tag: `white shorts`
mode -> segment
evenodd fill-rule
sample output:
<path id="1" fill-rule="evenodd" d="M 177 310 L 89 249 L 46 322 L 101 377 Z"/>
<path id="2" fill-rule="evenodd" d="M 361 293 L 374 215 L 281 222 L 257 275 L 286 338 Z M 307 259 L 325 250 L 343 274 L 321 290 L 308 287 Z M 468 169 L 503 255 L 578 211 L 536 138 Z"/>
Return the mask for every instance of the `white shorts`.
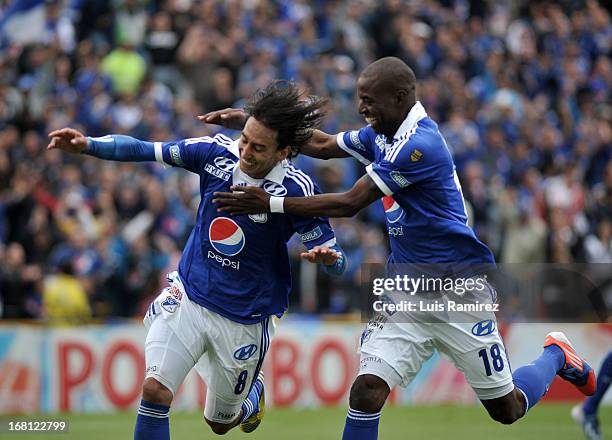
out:
<path id="1" fill-rule="evenodd" d="M 274 323 L 270 317 L 260 323 L 249 325 L 234 322 L 191 301 L 186 295 L 176 272 L 169 276 L 171 286 L 163 290 L 152 304 L 144 319 L 145 325 L 149 328 L 145 345 L 146 377 L 153 377 L 175 394 L 189 371 L 195 366 L 197 371 L 207 385 L 207 392 L 204 415 L 208 421 L 229 424 L 239 415 L 242 404 L 246 398 L 261 368 L 274 332 Z"/>
<path id="2" fill-rule="evenodd" d="M 481 311 L 471 315 L 464 312 L 459 316 L 446 316 L 445 322 L 440 322 L 440 315 L 433 313 L 429 318 L 423 313 L 416 315 L 409 312 L 397 312 L 391 316 L 383 312 L 375 317 L 367 326 L 362 336 L 360 374 L 373 374 L 385 380 L 391 389 L 397 385 L 407 386 L 420 370 L 424 362 L 428 360 L 436 350 L 449 357 L 464 375 L 481 401 L 504 396 L 513 390 L 512 374 L 503 342 L 498 330 L 494 312 Z M 494 303 L 490 293 L 477 298 L 480 303 Z"/>

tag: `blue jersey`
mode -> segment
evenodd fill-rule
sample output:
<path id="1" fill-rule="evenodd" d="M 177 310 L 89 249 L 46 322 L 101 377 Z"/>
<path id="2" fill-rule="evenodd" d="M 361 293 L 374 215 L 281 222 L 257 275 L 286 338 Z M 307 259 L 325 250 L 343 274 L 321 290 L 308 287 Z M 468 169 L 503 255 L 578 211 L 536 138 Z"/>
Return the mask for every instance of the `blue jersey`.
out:
<path id="1" fill-rule="evenodd" d="M 290 267 L 286 242 L 297 232 L 304 244 L 309 249 L 319 245 L 331 246 L 335 244 L 334 234 L 326 218 L 310 218 L 284 214 L 267 214 L 232 216 L 217 212 L 218 205 L 211 203 L 215 191 L 229 192 L 232 184 L 260 185 L 271 195 L 301 197 L 320 193 L 319 189 L 308 176 L 287 161 L 277 164 L 263 180 L 252 179 L 240 171 L 237 143 L 220 134 L 213 137 L 204 137 L 166 143 L 154 143 L 156 161 L 168 166 L 182 167 L 200 176 L 201 199 L 197 212 L 196 223 L 185 246 L 179 265 L 179 271 L 188 297 L 196 303 L 234 321 L 247 324 L 256 323 L 273 314 L 280 316 L 287 308 L 287 299 L 291 286 Z"/>
<path id="2" fill-rule="evenodd" d="M 422 105 L 417 101 L 398 130 L 391 143 L 387 143 L 385 136 L 376 134 L 369 125 L 359 130 L 337 134 L 338 146 L 365 164 L 367 173 L 385 195 L 383 201 L 391 249 L 390 263 L 404 263 L 435 264 L 446 263 L 466 265 L 493 264 L 494 260 L 491 252 L 477 237 L 469 225 L 460 184 L 451 155 L 436 123 L 428 117 Z"/>

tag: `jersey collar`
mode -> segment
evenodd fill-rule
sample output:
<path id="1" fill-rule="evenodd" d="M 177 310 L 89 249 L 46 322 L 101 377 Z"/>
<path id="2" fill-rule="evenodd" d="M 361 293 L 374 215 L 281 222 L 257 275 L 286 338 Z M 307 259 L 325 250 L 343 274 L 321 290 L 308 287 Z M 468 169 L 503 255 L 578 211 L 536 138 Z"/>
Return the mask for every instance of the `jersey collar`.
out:
<path id="1" fill-rule="evenodd" d="M 239 160 L 236 164 L 233 171 L 233 184 L 246 183 L 250 185 L 260 186 L 265 181 L 271 181 L 280 185 L 283 183 L 288 166 L 288 162 L 286 159 L 277 163 L 263 179 L 256 179 L 249 176 L 240 169 Z"/>
<path id="2" fill-rule="evenodd" d="M 421 101 L 417 101 L 413 106 L 393 137 L 393 142 L 397 141 L 406 134 L 411 132 L 420 120 L 428 116 L 423 106 L 420 102 Z"/>

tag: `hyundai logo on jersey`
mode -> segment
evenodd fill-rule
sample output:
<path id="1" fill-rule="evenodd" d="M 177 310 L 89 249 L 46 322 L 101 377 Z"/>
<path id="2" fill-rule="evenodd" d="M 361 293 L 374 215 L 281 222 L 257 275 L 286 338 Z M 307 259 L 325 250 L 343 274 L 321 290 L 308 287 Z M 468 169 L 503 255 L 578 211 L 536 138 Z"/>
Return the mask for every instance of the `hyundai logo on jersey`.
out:
<path id="1" fill-rule="evenodd" d="M 237 349 L 234 353 L 234 355 L 235 359 L 240 360 L 247 360 L 257 352 L 257 346 L 254 344 L 249 344 L 251 345 L 244 346 Z"/>
<path id="2" fill-rule="evenodd" d="M 384 209 L 389 223 L 395 223 L 400 220 L 403 216 L 404 212 L 398 203 L 390 196 L 386 196 L 382 198 L 382 200 Z"/>
<path id="3" fill-rule="evenodd" d="M 475 324 L 472 328 L 472 333 L 476 336 L 485 336 L 490 334 L 494 332 L 496 328 L 496 323 L 492 320 L 484 320 Z"/>
<path id="4" fill-rule="evenodd" d="M 229 256 L 234 256 L 241 252 L 245 244 L 245 236 L 239 225 L 231 219 L 226 217 L 217 217 L 211 223 L 209 229 L 209 237 L 212 247 L 219 253 Z"/>
<path id="5" fill-rule="evenodd" d="M 283 186 L 274 182 L 266 182 L 263 186 L 264 190 L 269 194 L 273 196 L 283 196 L 287 194 L 287 189 Z"/>
<path id="6" fill-rule="evenodd" d="M 235 166 L 236 162 L 231 159 L 231 158 L 222 157 L 218 157 L 214 159 L 214 163 L 216 167 L 222 170 L 227 172 L 232 171 Z"/>

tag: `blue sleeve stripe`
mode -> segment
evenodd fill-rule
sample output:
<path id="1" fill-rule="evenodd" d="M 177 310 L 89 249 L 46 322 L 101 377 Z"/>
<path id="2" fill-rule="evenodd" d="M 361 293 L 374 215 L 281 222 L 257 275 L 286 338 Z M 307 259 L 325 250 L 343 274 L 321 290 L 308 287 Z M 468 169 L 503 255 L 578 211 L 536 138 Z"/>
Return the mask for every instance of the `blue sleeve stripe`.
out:
<path id="1" fill-rule="evenodd" d="M 368 165 L 372 162 L 348 146 L 344 141 L 344 137 L 345 131 L 337 134 L 337 143 L 340 148 L 358 160 L 365 165 Z"/>

